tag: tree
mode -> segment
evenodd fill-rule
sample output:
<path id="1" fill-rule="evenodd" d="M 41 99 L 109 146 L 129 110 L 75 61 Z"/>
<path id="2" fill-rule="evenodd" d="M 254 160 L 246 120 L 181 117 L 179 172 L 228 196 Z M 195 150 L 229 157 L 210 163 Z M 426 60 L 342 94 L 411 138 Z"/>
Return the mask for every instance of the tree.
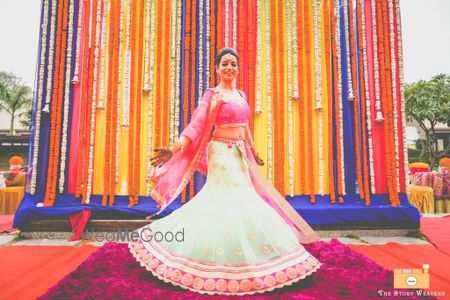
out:
<path id="1" fill-rule="evenodd" d="M 422 160 L 427 155 L 426 159 L 431 168 L 444 156 L 449 149 L 448 147 L 442 151 L 438 151 L 438 141 L 435 130 L 438 123 L 448 124 L 450 121 L 450 74 L 438 74 L 428 81 L 422 80 L 405 86 L 405 99 L 406 103 L 405 107 L 406 115 L 408 121 L 416 120 L 425 133 L 426 140 L 421 140 L 422 150 L 420 157 Z"/>
<path id="2" fill-rule="evenodd" d="M 14 122 L 16 118 L 20 118 L 31 106 L 31 89 L 27 86 L 21 83 L 21 79 L 11 73 L 0 72 L 0 110 L 5 110 L 10 116 L 10 127 L 9 134 L 12 135 L 14 134 Z"/>
<path id="3" fill-rule="evenodd" d="M 31 107 L 24 113 L 23 113 L 20 119 L 20 123 L 22 127 L 27 129 L 31 129 L 32 121 L 32 109 Z"/>

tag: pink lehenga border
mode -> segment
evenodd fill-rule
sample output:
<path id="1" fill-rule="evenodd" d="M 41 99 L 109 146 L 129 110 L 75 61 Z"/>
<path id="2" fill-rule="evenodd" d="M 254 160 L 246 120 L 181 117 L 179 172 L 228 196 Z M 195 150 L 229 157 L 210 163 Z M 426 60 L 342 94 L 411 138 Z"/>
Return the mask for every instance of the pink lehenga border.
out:
<path id="1" fill-rule="evenodd" d="M 236 278 L 239 273 L 225 270 L 232 264 L 225 264 L 215 263 L 213 264 L 221 269 L 208 269 L 212 263 L 203 263 L 205 268 L 188 266 L 193 260 L 171 254 L 171 262 L 194 269 L 195 274 L 173 267 L 169 267 L 163 262 L 159 256 L 164 254 L 153 247 L 152 250 L 156 253 L 151 253 L 141 240 L 137 243 L 128 243 L 130 251 L 138 262 L 155 276 L 163 281 L 185 289 L 203 294 L 214 295 L 248 295 L 267 292 L 279 288 L 290 285 L 310 275 L 318 270 L 322 264 L 317 259 L 310 255 L 308 258 L 300 262 L 295 262 L 295 258 L 287 258 L 294 253 L 291 252 L 273 259 L 280 263 L 270 268 L 262 268 L 263 275 L 253 277 L 243 274 L 262 272 L 258 269 L 258 265 L 266 265 L 272 261 L 243 265 L 245 264 L 236 264 L 236 266 L 243 267 L 247 266 L 249 269 L 242 271 L 243 278 Z M 231 279 L 224 278 L 230 276 L 235 278 Z M 197 265 L 202 263 L 196 260 Z M 281 265 L 287 265 L 282 268 Z"/>

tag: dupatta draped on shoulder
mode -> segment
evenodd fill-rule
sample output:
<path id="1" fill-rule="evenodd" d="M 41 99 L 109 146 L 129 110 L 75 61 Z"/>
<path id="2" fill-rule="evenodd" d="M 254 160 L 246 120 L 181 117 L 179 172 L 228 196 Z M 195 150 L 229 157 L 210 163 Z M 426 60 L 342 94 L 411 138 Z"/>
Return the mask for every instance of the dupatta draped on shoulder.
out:
<path id="1" fill-rule="evenodd" d="M 180 135 L 188 138 L 191 142 L 182 152 L 178 152 L 166 163 L 160 168 L 154 168 L 150 179 L 156 183 L 150 195 L 159 205 L 160 209 L 156 214 L 160 213 L 171 203 L 175 200 L 189 182 L 196 171 L 207 174 L 207 153 L 206 149 L 208 144 L 211 139 L 211 134 L 216 117 L 222 103 L 223 103 L 217 95 L 218 91 L 213 88 L 208 88 L 204 93 L 194 113 L 188 126 L 184 129 Z M 276 210 L 293 229 L 301 243 L 307 243 L 316 241 L 320 238 L 278 191 L 274 188 L 271 182 L 267 180 L 260 170 L 254 158 L 249 145 L 245 142 L 237 143 L 237 145 L 249 167 L 253 185 L 256 191 L 266 203 Z"/>

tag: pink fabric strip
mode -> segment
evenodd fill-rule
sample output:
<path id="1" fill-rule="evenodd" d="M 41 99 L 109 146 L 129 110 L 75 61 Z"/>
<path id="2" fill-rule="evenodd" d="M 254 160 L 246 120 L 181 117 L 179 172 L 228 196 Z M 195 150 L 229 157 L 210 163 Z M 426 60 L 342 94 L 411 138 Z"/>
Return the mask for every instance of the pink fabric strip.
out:
<path id="1" fill-rule="evenodd" d="M 366 33 L 367 43 L 367 51 L 368 57 L 367 61 L 368 65 L 369 94 L 370 100 L 370 105 L 372 128 L 373 160 L 375 174 L 369 174 L 375 178 L 375 193 L 387 193 L 385 163 L 384 155 L 385 151 L 384 146 L 384 138 L 383 123 L 378 123 L 375 121 L 376 117 L 376 94 L 375 89 L 374 66 L 374 54 L 372 30 L 373 23 L 372 18 L 371 0 L 365 0 Z"/>
<path id="2" fill-rule="evenodd" d="M 78 74 L 79 82 L 78 84 L 74 85 L 73 92 L 73 102 L 72 117 L 70 137 L 70 147 L 69 151 L 70 155 L 68 171 L 68 194 L 75 194 L 76 184 L 76 179 L 78 156 L 78 147 L 80 134 L 79 130 L 81 97 L 81 91 L 83 76 L 82 76 L 84 67 L 82 63 L 84 59 L 83 51 L 84 47 L 84 38 L 87 24 L 82 23 L 81 32 L 76 34 L 81 35 L 80 46 L 80 52 L 78 64 L 79 64 Z M 87 1 L 85 0 L 83 2 L 83 10 L 81 18 L 84 20 L 85 16 Z"/>

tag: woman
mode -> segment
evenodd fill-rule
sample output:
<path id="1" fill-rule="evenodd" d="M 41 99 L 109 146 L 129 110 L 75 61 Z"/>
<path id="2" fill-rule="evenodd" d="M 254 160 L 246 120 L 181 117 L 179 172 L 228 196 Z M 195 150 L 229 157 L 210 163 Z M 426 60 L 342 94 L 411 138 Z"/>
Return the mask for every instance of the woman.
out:
<path id="1" fill-rule="evenodd" d="M 162 280 L 192 291 L 209 294 L 238 295 L 261 293 L 299 281 L 317 270 L 322 265 L 299 244 L 318 240 L 318 236 L 264 177 L 257 166 L 263 164 L 255 149 L 248 125 L 249 108 L 243 92 L 233 88 L 233 82 L 239 71 L 239 59 L 235 51 L 226 47 L 217 54 L 216 71 L 221 81 L 217 87 L 206 90 L 188 126 L 184 129 L 178 142 L 173 147 L 156 149 L 157 154 L 152 160 L 152 165 L 156 167 L 152 179 L 157 183 L 151 194 L 161 207 L 160 212 L 178 196 L 197 169 L 207 175 L 207 180 L 201 191 L 181 208 L 167 216 L 137 230 L 139 240 L 129 243 L 130 250 L 140 264 Z"/>

